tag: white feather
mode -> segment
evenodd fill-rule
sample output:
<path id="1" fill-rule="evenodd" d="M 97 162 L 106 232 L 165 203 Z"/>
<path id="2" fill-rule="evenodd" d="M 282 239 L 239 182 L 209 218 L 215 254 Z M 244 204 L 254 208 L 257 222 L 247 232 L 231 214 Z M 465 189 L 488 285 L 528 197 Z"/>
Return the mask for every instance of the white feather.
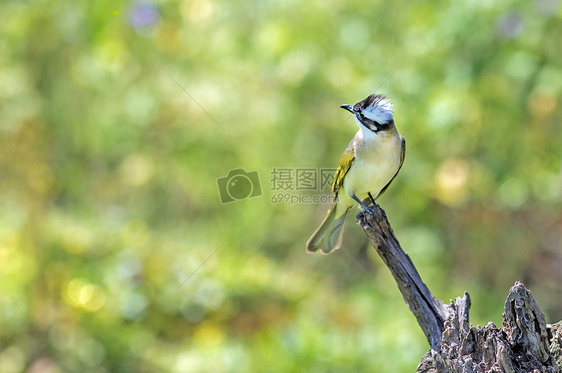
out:
<path id="1" fill-rule="evenodd" d="M 359 138 L 368 140 L 373 139 L 378 135 L 373 131 L 372 131 L 366 127 L 355 117 L 354 116 L 355 121 L 359 128 L 359 130 L 356 135 Z"/>
<path id="2" fill-rule="evenodd" d="M 362 110 L 362 114 L 366 117 L 376 122 L 381 123 L 386 123 L 392 119 L 393 119 L 393 113 L 391 109 L 392 103 L 388 99 L 384 98 L 372 105 Z"/>

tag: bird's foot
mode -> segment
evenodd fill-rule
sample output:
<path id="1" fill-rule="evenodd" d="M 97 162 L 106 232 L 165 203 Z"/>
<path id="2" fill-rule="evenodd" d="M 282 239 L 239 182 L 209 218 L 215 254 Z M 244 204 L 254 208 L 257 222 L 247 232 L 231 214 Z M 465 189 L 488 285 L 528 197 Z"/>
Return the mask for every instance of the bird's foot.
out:
<path id="1" fill-rule="evenodd" d="M 355 194 L 351 195 L 352 198 L 356 201 L 357 201 L 364 211 L 370 214 L 378 220 L 382 219 L 381 212 L 382 210 L 378 204 L 376 203 L 374 199 L 370 193 L 368 193 L 369 198 L 373 204 L 369 205 L 368 206 L 365 202 L 369 202 L 367 198 L 363 201 L 361 201 Z M 385 213 L 383 212 L 382 212 L 383 215 Z"/>
<path id="2" fill-rule="evenodd" d="M 371 208 L 362 201 L 354 194 L 352 194 L 351 197 L 361 205 L 363 209 L 368 210 Z"/>
<path id="3" fill-rule="evenodd" d="M 382 211 L 382 210 L 379 205 L 375 203 L 375 204 L 369 206 L 369 207 L 368 211 L 379 220 L 383 217 L 381 216 L 380 211 Z"/>

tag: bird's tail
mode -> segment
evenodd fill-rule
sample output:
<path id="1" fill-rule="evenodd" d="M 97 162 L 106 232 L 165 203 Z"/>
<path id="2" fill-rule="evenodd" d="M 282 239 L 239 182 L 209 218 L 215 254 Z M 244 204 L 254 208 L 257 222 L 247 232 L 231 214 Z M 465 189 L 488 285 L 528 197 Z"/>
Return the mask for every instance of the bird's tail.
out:
<path id="1" fill-rule="evenodd" d="M 345 221 L 350 209 L 349 207 L 340 217 L 336 218 L 337 203 L 334 203 L 328 212 L 325 218 L 320 226 L 307 242 L 306 249 L 309 254 L 317 251 L 320 249 L 323 254 L 328 254 L 341 247 L 343 229 Z"/>

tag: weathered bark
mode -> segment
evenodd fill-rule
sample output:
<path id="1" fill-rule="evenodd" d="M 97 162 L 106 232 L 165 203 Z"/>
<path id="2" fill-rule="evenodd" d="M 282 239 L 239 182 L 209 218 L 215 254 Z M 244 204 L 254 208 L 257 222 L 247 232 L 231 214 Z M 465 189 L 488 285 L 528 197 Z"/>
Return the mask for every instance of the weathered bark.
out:
<path id="1" fill-rule="evenodd" d="M 362 210 L 357 217 L 357 221 L 370 240 L 373 246 L 390 270 L 396 281 L 406 303 L 417 319 L 431 347 L 436 350 L 440 349 L 444 322 L 450 317 L 448 307 L 441 301 L 434 297 L 424 283 L 408 255 L 402 250 L 382 209 L 377 205 L 368 211 Z"/>
<path id="2" fill-rule="evenodd" d="M 375 249 L 390 270 L 396 281 L 406 303 L 416 318 L 429 343 L 431 349 L 422 359 L 416 372 L 433 373 L 470 373 L 501 372 L 510 373 L 537 372 L 560 373 L 559 366 L 562 362 L 562 322 L 547 326 L 544 315 L 531 293 L 522 283 L 518 282 L 510 289 L 505 305 L 503 316 L 503 328 L 498 328 L 491 322 L 484 327 L 469 325 L 470 296 L 465 292 L 462 298 L 458 297 L 448 305 L 433 296 L 421 279 L 413 263 L 400 246 L 391 228 L 384 211 L 376 205 L 357 214 L 357 222 L 364 231 Z"/>

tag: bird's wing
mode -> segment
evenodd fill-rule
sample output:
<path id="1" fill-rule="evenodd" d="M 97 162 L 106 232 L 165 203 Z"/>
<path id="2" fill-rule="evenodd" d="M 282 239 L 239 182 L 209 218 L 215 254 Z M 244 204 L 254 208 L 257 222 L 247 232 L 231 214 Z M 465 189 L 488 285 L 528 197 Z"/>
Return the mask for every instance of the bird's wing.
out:
<path id="1" fill-rule="evenodd" d="M 346 149 L 343 154 L 336 172 L 333 183 L 332 188 L 333 193 L 337 194 L 343 184 L 344 179 L 347 173 L 351 167 L 355 159 L 355 152 L 353 147 L 354 141 L 352 140 Z"/>
<path id="2" fill-rule="evenodd" d="M 405 157 L 406 147 L 405 139 L 403 137 L 402 139 L 402 146 L 400 158 L 400 164 L 395 174 L 392 178 L 381 191 L 375 199 L 381 196 L 386 190 L 392 182 L 397 175 L 401 168 L 404 162 Z"/>

